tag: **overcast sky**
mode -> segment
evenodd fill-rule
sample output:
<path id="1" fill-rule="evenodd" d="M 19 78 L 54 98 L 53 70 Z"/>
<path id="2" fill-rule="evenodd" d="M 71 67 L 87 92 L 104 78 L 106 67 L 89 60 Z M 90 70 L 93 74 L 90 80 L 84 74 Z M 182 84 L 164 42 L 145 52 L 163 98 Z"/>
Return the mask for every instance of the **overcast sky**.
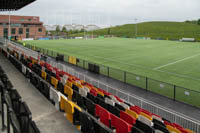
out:
<path id="1" fill-rule="evenodd" d="M 37 1 L 26 7 L 16 12 L 12 12 L 11 14 L 24 15 L 31 15 L 40 16 L 42 21 L 46 24 L 54 25 L 55 24 L 59 24 L 61 25 L 74 23 L 79 24 L 86 24 L 109 25 L 118 25 L 128 23 L 135 23 L 137 18 L 137 22 L 152 21 L 180 21 L 191 20 L 200 18 L 200 0 L 37 0 Z M 0 14 L 8 14 L 8 12 L 1 12 Z"/>

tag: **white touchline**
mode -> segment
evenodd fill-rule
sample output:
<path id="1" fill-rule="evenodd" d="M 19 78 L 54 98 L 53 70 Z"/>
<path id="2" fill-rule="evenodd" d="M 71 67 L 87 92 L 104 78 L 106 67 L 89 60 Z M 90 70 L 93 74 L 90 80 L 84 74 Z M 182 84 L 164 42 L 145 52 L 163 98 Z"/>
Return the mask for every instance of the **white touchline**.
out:
<path id="1" fill-rule="evenodd" d="M 167 64 L 154 68 L 154 70 L 157 70 L 164 67 L 175 64 L 179 62 L 181 62 L 195 57 L 200 55 L 200 53 L 195 55 L 194 55 L 181 59 Z"/>

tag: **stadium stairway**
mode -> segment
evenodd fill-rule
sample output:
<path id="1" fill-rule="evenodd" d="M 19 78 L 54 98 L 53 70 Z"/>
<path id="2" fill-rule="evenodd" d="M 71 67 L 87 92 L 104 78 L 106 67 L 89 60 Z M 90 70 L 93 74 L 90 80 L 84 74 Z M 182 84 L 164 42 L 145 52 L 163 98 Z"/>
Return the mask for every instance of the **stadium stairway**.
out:
<path id="1" fill-rule="evenodd" d="M 109 85 L 116 89 L 121 90 L 126 93 L 131 95 L 132 94 L 133 94 L 147 101 L 157 104 L 161 106 L 172 110 L 176 112 L 184 115 L 197 120 L 200 120 L 200 109 L 196 107 L 186 104 L 181 102 L 175 101 L 164 96 L 159 95 L 149 91 L 133 86 L 117 80 L 101 75 L 95 74 L 84 69 L 67 63 L 64 64 L 73 69 L 81 74 L 87 75 L 89 77 L 93 78 L 93 79 L 98 81 Z"/>
<path id="2" fill-rule="evenodd" d="M 35 122 L 39 129 L 41 133 L 77 133 L 81 132 L 67 120 L 65 118 L 61 112 L 57 111 L 55 107 L 30 83 L 29 82 L 7 59 L 0 54 L 0 63 L 14 87 L 19 92 L 22 97 L 22 99 L 26 102 L 32 113 L 32 118 Z"/>

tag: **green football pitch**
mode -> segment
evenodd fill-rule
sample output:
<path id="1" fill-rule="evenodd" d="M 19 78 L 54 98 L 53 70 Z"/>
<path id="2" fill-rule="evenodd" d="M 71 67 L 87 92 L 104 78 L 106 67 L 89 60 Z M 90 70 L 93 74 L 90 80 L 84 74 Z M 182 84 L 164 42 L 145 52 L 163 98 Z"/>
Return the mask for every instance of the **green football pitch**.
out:
<path id="1" fill-rule="evenodd" d="M 197 100 L 200 95 L 199 93 L 191 91 L 189 90 L 200 91 L 200 43 L 179 42 L 175 41 L 146 40 L 131 39 L 119 38 L 106 38 L 104 39 L 99 39 L 77 40 L 73 39 L 61 40 L 57 40 L 39 41 L 41 40 L 33 41 L 23 41 L 28 44 L 36 46 L 40 48 L 44 48 L 49 50 L 67 55 L 74 56 L 78 58 L 106 66 L 110 67 L 109 74 L 110 72 L 110 77 L 116 78 L 123 81 L 124 79 L 124 75 L 123 71 L 126 71 L 126 82 L 138 86 L 142 88 L 146 88 L 146 82 L 145 77 L 149 77 L 148 84 L 148 89 L 155 92 L 173 98 L 174 94 L 174 88 L 171 84 L 178 86 L 181 86 L 176 88 L 176 99 L 189 103 L 193 100 L 192 104 L 196 105 Z M 100 73 L 106 75 L 108 70 L 104 67 L 100 67 Z M 81 59 L 78 65 L 82 63 Z M 184 88 L 190 89 L 191 90 L 182 89 Z"/>

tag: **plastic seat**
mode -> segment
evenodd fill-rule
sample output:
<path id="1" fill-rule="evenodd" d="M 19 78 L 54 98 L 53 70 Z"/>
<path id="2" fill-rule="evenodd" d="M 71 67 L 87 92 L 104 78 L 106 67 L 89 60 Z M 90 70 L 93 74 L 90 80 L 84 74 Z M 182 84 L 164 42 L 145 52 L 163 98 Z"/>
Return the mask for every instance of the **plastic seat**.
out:
<path id="1" fill-rule="evenodd" d="M 81 108 L 77 106 L 77 105 L 72 102 L 68 100 L 64 100 L 64 106 L 67 120 L 68 119 L 72 124 L 73 122 L 73 118 L 74 108 L 77 108 L 80 112 L 81 110 Z"/>
<path id="2" fill-rule="evenodd" d="M 125 121 L 119 118 L 116 122 L 116 133 L 127 133 L 131 132 L 132 128 L 132 125 L 129 124 Z"/>
<path id="3" fill-rule="evenodd" d="M 72 89 L 72 82 L 69 78 L 67 81 L 67 86 L 71 87 Z"/>
<path id="4" fill-rule="evenodd" d="M 65 101 L 67 100 L 67 96 L 66 98 L 65 96 L 61 94 L 60 99 L 60 109 L 61 111 L 65 111 Z"/>
<path id="5" fill-rule="evenodd" d="M 127 103 L 122 103 L 122 101 L 120 104 L 123 108 L 128 109 L 130 109 L 129 105 L 125 104 Z"/>
<path id="6" fill-rule="evenodd" d="M 138 120 L 142 122 L 151 127 L 153 126 L 153 122 L 149 120 L 149 119 L 141 115 L 139 115 Z"/>
<path id="7" fill-rule="evenodd" d="M 189 129 L 184 129 L 189 133 L 195 133 L 195 132 Z"/>
<path id="8" fill-rule="evenodd" d="M 136 120 L 136 119 L 127 113 L 123 111 L 120 111 L 120 118 L 122 119 L 131 125 L 135 124 Z"/>
<path id="9" fill-rule="evenodd" d="M 108 111 L 117 116 L 120 117 L 120 110 L 114 106 L 108 104 Z"/>
<path id="10" fill-rule="evenodd" d="M 59 110 L 60 96 L 60 92 L 56 91 L 54 88 L 50 87 L 50 98 L 52 102 L 53 100 L 53 104 L 54 103 L 57 110 Z"/>
<path id="11" fill-rule="evenodd" d="M 153 119 L 152 121 L 155 125 L 156 123 L 163 126 L 163 127 L 167 127 L 166 126 L 164 123 L 164 122 L 161 121 L 156 119 Z"/>
<path id="12" fill-rule="evenodd" d="M 55 86 L 53 87 L 57 89 L 58 81 L 55 77 L 54 77 L 52 75 L 51 80 L 51 84 Z"/>
<path id="13" fill-rule="evenodd" d="M 80 113 L 80 117 L 81 127 L 81 131 L 84 133 L 95 133 L 94 124 L 93 119 L 90 117 L 85 113 Z"/>
<path id="14" fill-rule="evenodd" d="M 91 89 L 90 91 L 90 95 L 91 94 L 96 97 L 97 95 L 97 91 L 95 89 Z"/>
<path id="15" fill-rule="evenodd" d="M 73 91 L 72 88 L 68 87 L 70 86 L 65 85 L 64 90 L 64 94 L 66 94 L 67 95 L 69 100 L 72 100 Z"/>
<path id="16" fill-rule="evenodd" d="M 146 133 L 154 133 L 155 132 L 153 128 L 150 126 L 146 124 L 139 120 L 136 120 L 136 122 L 135 126 L 140 129 Z"/>
<path id="17" fill-rule="evenodd" d="M 157 120 L 163 123 L 164 123 L 164 122 L 161 117 L 155 114 L 152 114 L 152 118 Z"/>
<path id="18" fill-rule="evenodd" d="M 41 72 L 41 76 L 45 81 L 47 76 L 47 75 L 48 74 L 44 71 Z"/>
<path id="19" fill-rule="evenodd" d="M 174 127 L 170 125 L 166 125 L 166 128 L 171 132 L 177 133 L 181 133 L 181 131 Z"/>
<path id="20" fill-rule="evenodd" d="M 96 113 L 97 111 L 101 122 L 107 126 L 108 128 L 110 125 L 111 116 L 110 118 L 110 112 L 107 111 L 107 110 L 100 106 L 99 108 L 99 105 L 96 104 L 96 111 L 97 109 Z"/>
<path id="21" fill-rule="evenodd" d="M 119 104 L 117 103 L 115 103 L 115 107 L 119 109 L 120 110 L 125 111 L 125 108 Z"/>
<path id="22" fill-rule="evenodd" d="M 143 112 L 142 112 L 139 114 L 145 117 L 151 121 L 152 121 L 152 117 L 147 114 Z"/>
<path id="23" fill-rule="evenodd" d="M 131 110 L 127 109 L 124 111 L 133 117 L 133 118 L 137 119 L 139 117 L 137 113 Z"/>
<path id="24" fill-rule="evenodd" d="M 153 125 L 154 129 L 156 129 L 162 131 L 164 133 L 169 133 L 168 128 L 167 130 L 166 126 L 164 126 L 156 122 L 154 122 L 154 127 Z"/>
<path id="25" fill-rule="evenodd" d="M 110 106 L 115 106 L 115 102 L 112 100 L 106 97 L 105 100 L 106 103 L 112 105 Z"/>
<path id="26" fill-rule="evenodd" d="M 87 97 L 87 91 L 83 88 L 79 88 L 79 94 L 84 97 Z"/>
<path id="27" fill-rule="evenodd" d="M 85 98 L 86 107 L 88 112 L 89 113 L 94 116 L 95 116 L 95 103 L 89 99 L 87 98 Z"/>

